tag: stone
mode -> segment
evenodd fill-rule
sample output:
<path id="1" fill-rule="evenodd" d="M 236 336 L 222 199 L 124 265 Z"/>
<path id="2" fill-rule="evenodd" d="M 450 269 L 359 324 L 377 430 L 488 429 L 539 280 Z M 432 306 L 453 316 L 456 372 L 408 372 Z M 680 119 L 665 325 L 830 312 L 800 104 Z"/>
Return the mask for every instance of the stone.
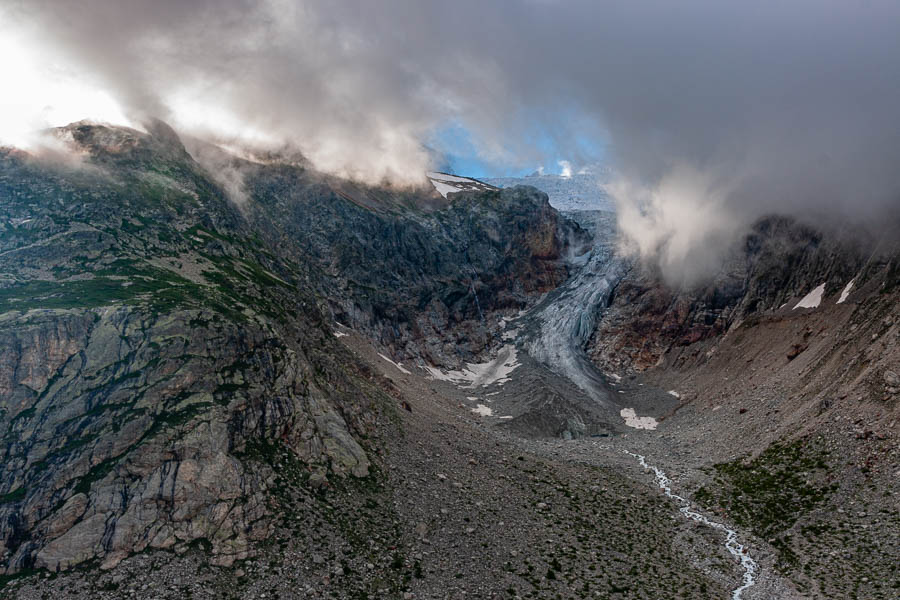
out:
<path id="1" fill-rule="evenodd" d="M 320 471 L 316 471 L 311 474 L 309 478 L 308 482 L 311 488 L 319 490 L 327 487 L 328 483 L 325 473 Z"/>

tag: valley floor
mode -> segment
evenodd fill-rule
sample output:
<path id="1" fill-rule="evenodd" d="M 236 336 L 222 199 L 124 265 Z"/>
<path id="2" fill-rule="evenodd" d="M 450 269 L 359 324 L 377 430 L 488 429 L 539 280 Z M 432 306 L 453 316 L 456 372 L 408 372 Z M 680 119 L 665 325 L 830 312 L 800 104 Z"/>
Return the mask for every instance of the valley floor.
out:
<path id="1" fill-rule="evenodd" d="M 284 460 L 284 519 L 257 556 L 229 568 L 210 567 L 201 547 L 179 556 L 165 551 L 132 556 L 110 573 L 86 568 L 56 575 L 37 574 L 14 581 L 1 593 L 14 598 L 511 598 L 727 598 L 741 583 L 740 563 L 725 550 L 723 533 L 684 518 L 655 485 L 653 476 L 622 450 L 646 453 L 651 463 L 669 455 L 662 465 L 675 476 L 677 488 L 691 461 L 682 461 L 665 446 L 673 442 L 658 432 L 634 430 L 622 435 L 567 441 L 526 439 L 502 427 L 502 418 L 473 411 L 477 404 L 501 406 L 514 400 L 515 386 L 510 382 L 470 391 L 431 378 L 417 368 L 410 374 L 382 357 L 365 339 L 352 333 L 341 338 L 375 372 L 374 377 L 393 399 L 397 422 L 384 424 L 384 437 L 371 445 L 384 448 L 380 461 L 384 483 L 333 482 L 320 489 L 296 474 L 288 456 Z M 771 553 L 751 543 L 750 550 L 762 568 L 755 585 L 744 594 L 745 599 L 800 597 L 773 571 Z M 510 377 L 553 378 L 538 365 L 525 362 Z M 636 404 L 645 408 L 654 402 L 637 382 L 632 385 Z"/>

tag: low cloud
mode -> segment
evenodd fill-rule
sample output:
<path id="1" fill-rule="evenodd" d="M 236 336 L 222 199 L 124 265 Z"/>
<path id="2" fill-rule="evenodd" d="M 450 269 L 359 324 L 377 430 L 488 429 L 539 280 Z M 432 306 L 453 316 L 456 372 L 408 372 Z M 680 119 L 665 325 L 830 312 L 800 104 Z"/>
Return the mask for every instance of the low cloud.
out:
<path id="1" fill-rule="evenodd" d="M 707 0 L 625 2 L 617 0 L 523 0 L 499 3 L 406 0 L 310 2 L 286 0 L 116 0 L 0 2 L 6 25 L 36 57 L 115 99 L 124 114 L 136 121 L 155 115 L 191 134 L 273 148 L 294 147 L 322 170 L 366 181 L 418 182 L 433 158 L 423 143 L 449 123 L 463 125 L 482 155 L 524 165 L 545 164 L 566 155 L 575 171 L 583 165 L 584 138 L 601 136 L 619 178 L 613 192 L 632 247 L 664 268 L 672 280 L 690 280 L 711 269 L 721 246 L 761 215 L 779 211 L 805 220 L 882 224 L 896 217 L 900 185 L 900 4 L 892 1 L 801 0 L 736 3 Z M 65 97 L 54 97 L 47 104 L 65 104 Z"/>
<path id="2" fill-rule="evenodd" d="M 730 198 L 740 182 L 733 179 L 721 180 L 709 172 L 699 172 L 689 164 L 676 165 L 665 174 L 655 187 L 637 185 L 624 178 L 615 179 L 609 187 L 610 194 L 616 199 L 621 230 L 624 235 L 622 251 L 656 261 L 670 284 L 679 287 L 692 285 L 716 269 L 738 235 L 749 223 L 748 215 L 737 214 L 730 205 Z"/>

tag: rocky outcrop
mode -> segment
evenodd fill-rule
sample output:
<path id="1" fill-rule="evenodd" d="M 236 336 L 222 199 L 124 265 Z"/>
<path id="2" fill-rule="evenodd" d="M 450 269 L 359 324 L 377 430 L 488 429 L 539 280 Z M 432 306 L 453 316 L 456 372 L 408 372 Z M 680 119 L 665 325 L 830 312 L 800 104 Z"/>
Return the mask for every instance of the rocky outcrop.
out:
<path id="1" fill-rule="evenodd" d="M 260 229 L 282 253 L 309 256 L 328 277 L 322 280 L 321 296 L 329 301 L 328 310 L 336 320 L 363 331 L 399 357 L 420 358 L 431 364 L 457 365 L 476 356 L 497 340 L 487 318 L 492 311 L 521 309 L 568 278 L 567 253 L 585 249 L 589 235 L 550 206 L 546 195 L 531 187 L 451 194 L 448 205 L 437 210 L 409 210 L 402 207 L 408 198 L 398 193 L 393 204 L 382 202 L 378 210 L 369 209 L 371 191 L 364 188 L 349 188 L 331 179 L 284 167 L 255 168 L 245 179 L 247 188 L 258 201 L 254 215 Z"/>
<path id="2" fill-rule="evenodd" d="M 314 469 L 316 464 L 336 475 L 368 476 L 369 459 L 350 432 L 365 432 L 375 408 L 367 406 L 362 393 L 341 413 L 333 386 L 322 375 L 339 378 L 328 365 L 306 357 L 301 349 L 311 341 L 297 339 L 298 332 L 279 330 L 264 321 L 238 324 L 218 321 L 213 313 L 186 311 L 152 317 L 130 307 L 84 310 L 33 310 L 21 315 L 6 314 L 0 325 L 4 349 L 2 410 L 6 428 L 2 467 L 4 503 L 0 505 L 0 534 L 11 572 L 25 567 L 65 568 L 96 557 L 109 567 L 131 552 L 147 548 L 183 547 L 196 539 L 208 539 L 218 562 L 225 563 L 247 555 L 249 543 L 267 532 L 265 493 L 272 473 L 269 467 L 241 460 L 255 444 L 282 443 Z M 51 364 L 42 359 L 45 354 L 56 358 Z M 328 346 L 321 333 L 317 344 Z"/>
<path id="3" fill-rule="evenodd" d="M 4 442 L 0 449 L 0 551 L 5 574 L 31 568 L 64 569 L 95 558 L 108 568 L 129 554 L 148 548 L 182 549 L 203 540 L 221 565 L 249 555 L 254 541 L 264 538 L 271 524 L 270 490 L 274 472 L 265 447 L 287 448 L 317 476 L 369 476 L 370 458 L 358 440 L 372 431 L 380 415 L 379 392 L 364 388 L 364 378 L 334 338 L 308 290 L 299 287 L 303 267 L 264 251 L 250 236 L 237 211 L 196 166 L 167 127 L 160 136 L 80 125 L 67 132 L 88 154 L 93 166 L 46 165 L 21 155 L 4 154 L 0 172 L 5 228 L 0 257 L 0 428 Z"/>

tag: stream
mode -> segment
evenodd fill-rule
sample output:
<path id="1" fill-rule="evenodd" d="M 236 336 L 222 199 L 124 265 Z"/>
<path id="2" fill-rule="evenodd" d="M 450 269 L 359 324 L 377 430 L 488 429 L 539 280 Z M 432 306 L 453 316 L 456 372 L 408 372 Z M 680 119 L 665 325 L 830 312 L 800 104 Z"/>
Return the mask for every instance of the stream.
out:
<path id="1" fill-rule="evenodd" d="M 744 592 L 755 584 L 755 577 L 758 569 L 758 565 L 745 550 L 745 546 L 738 541 L 736 531 L 721 523 L 711 520 L 704 515 L 693 510 L 688 500 L 672 491 L 671 482 L 666 473 L 657 467 L 646 463 L 645 456 L 625 450 L 625 453 L 637 459 L 641 466 L 654 472 L 657 486 L 664 491 L 665 495 L 680 504 L 680 512 L 687 518 L 724 532 L 725 536 L 725 547 L 731 555 L 738 559 L 743 569 L 742 585 L 732 591 L 732 600 L 740 600 Z"/>

